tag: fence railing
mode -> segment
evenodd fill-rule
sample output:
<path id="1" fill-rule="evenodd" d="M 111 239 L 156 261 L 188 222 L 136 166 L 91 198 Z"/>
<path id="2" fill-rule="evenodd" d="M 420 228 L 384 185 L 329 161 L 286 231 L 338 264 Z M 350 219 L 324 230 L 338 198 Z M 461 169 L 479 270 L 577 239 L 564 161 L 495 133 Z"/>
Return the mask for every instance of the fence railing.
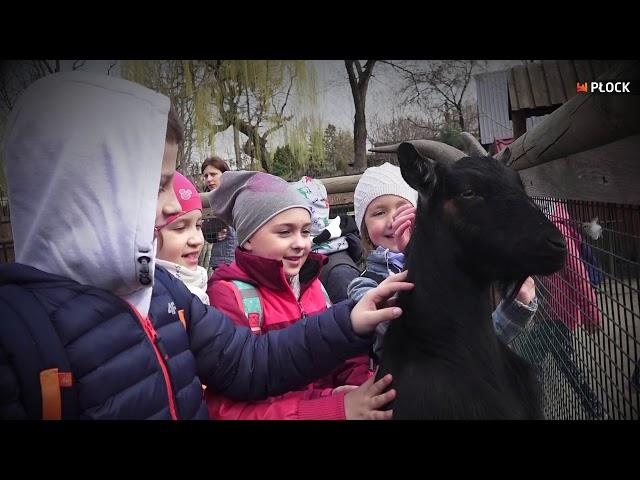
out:
<path id="1" fill-rule="evenodd" d="M 559 224 L 568 244 L 568 259 L 563 270 L 551 276 L 536 279 L 540 310 L 530 328 L 514 342 L 514 349 L 536 367 L 543 385 L 545 416 L 550 419 L 640 419 L 640 387 L 638 383 L 640 352 L 640 206 L 634 206 L 554 199 L 546 197 L 532 197 L 549 215 L 551 220 Z"/>

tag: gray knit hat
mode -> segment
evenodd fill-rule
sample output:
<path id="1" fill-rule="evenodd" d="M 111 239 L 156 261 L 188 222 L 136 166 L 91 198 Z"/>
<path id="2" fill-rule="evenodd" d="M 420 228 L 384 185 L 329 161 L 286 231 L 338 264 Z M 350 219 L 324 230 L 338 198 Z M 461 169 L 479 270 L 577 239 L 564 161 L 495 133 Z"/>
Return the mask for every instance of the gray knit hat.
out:
<path id="1" fill-rule="evenodd" d="M 242 246 L 256 231 L 275 216 L 284 211 L 296 207 L 303 208 L 311 213 L 309 207 L 291 185 L 281 178 L 266 173 L 253 171 L 225 171 L 221 177 L 220 186 L 209 194 L 209 201 L 212 209 L 218 217 L 234 227 L 237 233 L 238 245 Z"/>
<path id="2" fill-rule="evenodd" d="M 401 173 L 400 168 L 387 162 L 377 167 L 371 167 L 365 170 L 356 187 L 354 194 L 354 204 L 355 218 L 358 229 L 361 231 L 365 213 L 370 203 L 377 198 L 383 195 L 396 195 L 405 199 L 415 206 L 417 206 L 418 192 L 410 187 L 403 179 Z"/>

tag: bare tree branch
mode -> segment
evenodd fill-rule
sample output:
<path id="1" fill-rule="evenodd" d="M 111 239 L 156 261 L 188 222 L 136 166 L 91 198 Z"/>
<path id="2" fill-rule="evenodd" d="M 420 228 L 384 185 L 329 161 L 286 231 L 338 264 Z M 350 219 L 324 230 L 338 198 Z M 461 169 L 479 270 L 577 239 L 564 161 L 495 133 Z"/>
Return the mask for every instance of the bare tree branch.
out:
<path id="1" fill-rule="evenodd" d="M 296 75 L 295 74 L 291 74 L 290 79 L 289 86 L 286 93 L 285 99 L 280 110 L 279 114 L 281 117 L 284 113 L 284 110 L 286 106 L 293 86 Z M 275 104 L 274 105 L 274 109 L 276 109 Z"/>
<path id="2" fill-rule="evenodd" d="M 362 69 L 359 60 L 354 60 L 356 61 L 353 61 L 358 74 L 358 82 L 360 79 L 363 75 Z"/>
<path id="3" fill-rule="evenodd" d="M 400 92 L 404 99 L 403 104 L 408 105 L 416 102 L 420 104 L 423 100 L 435 97 L 441 99 L 440 105 L 431 105 L 430 109 L 443 112 L 446 121 L 450 121 L 453 113 L 461 129 L 465 129 L 465 114 L 464 101 L 471 78 L 472 71 L 476 62 L 467 60 L 450 60 L 429 62 L 426 66 L 421 67 L 417 64 L 411 67 L 404 66 L 394 62 L 385 62 L 397 71 L 402 73 L 405 79 L 405 85 Z"/>

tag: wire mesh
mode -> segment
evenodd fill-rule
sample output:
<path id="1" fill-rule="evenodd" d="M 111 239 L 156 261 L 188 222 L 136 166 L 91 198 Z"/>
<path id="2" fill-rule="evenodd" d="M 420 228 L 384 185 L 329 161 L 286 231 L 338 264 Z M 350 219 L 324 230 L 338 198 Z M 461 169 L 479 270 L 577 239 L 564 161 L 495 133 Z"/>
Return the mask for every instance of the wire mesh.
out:
<path id="1" fill-rule="evenodd" d="M 640 206 L 635 206 L 532 197 L 567 239 L 568 258 L 563 269 L 553 275 L 536 279 L 539 307 L 534 323 L 513 344 L 514 349 L 535 366 L 543 386 L 545 417 L 551 419 L 640 419 L 639 353 L 638 332 L 640 328 Z"/>

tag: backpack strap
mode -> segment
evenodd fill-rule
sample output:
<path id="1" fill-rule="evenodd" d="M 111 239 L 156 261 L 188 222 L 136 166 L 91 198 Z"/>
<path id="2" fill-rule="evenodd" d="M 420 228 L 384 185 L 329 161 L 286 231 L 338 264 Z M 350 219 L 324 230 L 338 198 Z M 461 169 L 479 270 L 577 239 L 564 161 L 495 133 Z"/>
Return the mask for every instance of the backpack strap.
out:
<path id="1" fill-rule="evenodd" d="M 264 321 L 261 300 L 258 290 L 252 284 L 238 280 L 234 280 L 226 283 L 231 285 L 236 297 L 239 306 L 244 312 L 250 327 L 253 334 L 257 335 L 261 334 Z"/>
<path id="2" fill-rule="evenodd" d="M 360 270 L 349 254 L 347 250 L 341 250 L 343 251 L 336 252 L 326 255 L 328 259 L 326 264 L 322 268 L 320 275 L 320 281 L 323 283 L 328 283 L 329 279 L 330 272 L 336 267 L 340 265 L 347 265 L 359 272 Z"/>
<path id="3" fill-rule="evenodd" d="M 0 288 L 0 306 L 4 303 L 10 307 L 2 309 L 2 322 L 0 322 L 0 342 L 12 364 L 20 383 L 22 401 L 30 418 L 40 418 L 50 420 L 78 417 L 78 402 L 77 389 L 67 353 L 58 334 L 53 325 L 49 314 L 38 299 L 30 290 L 14 285 L 5 285 Z"/>

